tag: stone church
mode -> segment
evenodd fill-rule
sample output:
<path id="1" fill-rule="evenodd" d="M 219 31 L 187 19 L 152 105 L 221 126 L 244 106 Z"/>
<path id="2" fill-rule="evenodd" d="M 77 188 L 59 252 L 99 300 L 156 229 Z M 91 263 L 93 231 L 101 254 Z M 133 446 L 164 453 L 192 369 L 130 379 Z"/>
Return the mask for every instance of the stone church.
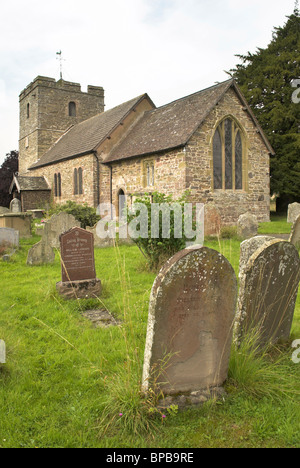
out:
<path id="1" fill-rule="evenodd" d="M 137 196 L 155 191 L 171 194 L 176 198 L 186 191 L 190 191 L 192 202 L 206 203 L 212 202 L 218 207 L 224 224 L 235 224 L 239 216 L 248 211 L 256 215 L 259 221 L 269 221 L 270 199 L 269 157 L 275 153 L 236 83 L 231 79 L 158 108 L 147 94 L 141 95 L 110 110 L 104 111 L 104 91 L 102 87 L 88 86 L 87 92 L 82 92 L 80 84 L 38 76 L 20 95 L 20 117 L 19 172 L 14 177 L 10 188 L 21 201 L 23 211 L 40 208 L 51 202 L 62 203 L 70 200 L 96 207 L 101 203 L 113 203 L 118 213 L 120 195 L 125 195 L 129 206 Z"/>

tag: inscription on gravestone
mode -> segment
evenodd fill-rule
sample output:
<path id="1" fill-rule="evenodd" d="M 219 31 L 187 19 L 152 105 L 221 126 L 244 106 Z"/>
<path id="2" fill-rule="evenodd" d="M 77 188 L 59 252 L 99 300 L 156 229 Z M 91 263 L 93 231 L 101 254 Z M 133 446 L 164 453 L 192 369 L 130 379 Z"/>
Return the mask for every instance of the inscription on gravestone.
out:
<path id="1" fill-rule="evenodd" d="M 61 244 L 62 270 L 62 282 L 86 280 L 96 278 L 94 255 L 94 239 L 92 234 L 80 228 L 74 228 L 60 236 Z"/>
<path id="2" fill-rule="evenodd" d="M 147 391 L 155 380 L 164 394 L 173 394 L 221 386 L 226 379 L 228 368 L 237 293 L 237 282 L 233 269 L 227 260 L 216 251 L 206 248 L 195 247 L 181 251 L 166 263 L 155 280 L 151 293 L 149 311 L 147 336 L 144 361 L 143 384 L 143 390 Z M 157 371 L 166 358 L 165 364 L 156 378 L 153 373 Z"/>

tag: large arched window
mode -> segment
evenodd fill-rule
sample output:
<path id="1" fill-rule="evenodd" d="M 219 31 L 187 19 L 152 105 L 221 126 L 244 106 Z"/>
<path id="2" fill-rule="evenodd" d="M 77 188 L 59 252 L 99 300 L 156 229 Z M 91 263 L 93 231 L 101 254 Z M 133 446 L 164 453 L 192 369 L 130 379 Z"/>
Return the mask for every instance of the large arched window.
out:
<path id="1" fill-rule="evenodd" d="M 228 190 L 243 190 L 245 181 L 243 177 L 244 151 L 243 135 L 240 128 L 232 118 L 225 118 L 218 127 L 215 132 L 213 140 L 213 185 L 215 190 L 219 189 Z"/>

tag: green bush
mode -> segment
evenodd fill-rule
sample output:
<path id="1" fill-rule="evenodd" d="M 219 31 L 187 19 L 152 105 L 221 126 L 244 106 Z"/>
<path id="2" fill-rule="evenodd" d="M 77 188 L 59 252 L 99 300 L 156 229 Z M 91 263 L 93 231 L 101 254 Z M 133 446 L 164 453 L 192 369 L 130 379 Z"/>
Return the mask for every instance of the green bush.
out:
<path id="1" fill-rule="evenodd" d="M 57 214 L 61 212 L 65 212 L 74 216 L 81 224 L 84 229 L 88 226 L 92 227 L 100 220 L 100 216 L 96 215 L 96 209 L 87 205 L 87 203 L 81 204 L 77 204 L 72 201 L 68 201 L 62 205 L 55 205 L 49 212 L 50 216 Z"/>
<path id="2" fill-rule="evenodd" d="M 193 239 L 186 239 L 184 231 L 184 213 L 182 216 L 182 238 L 175 238 L 175 215 L 172 209 L 170 213 L 170 221 L 169 238 L 163 237 L 162 226 L 162 222 L 163 216 L 161 211 L 159 215 L 159 230 L 157 238 L 151 238 L 152 228 L 151 207 L 153 203 L 160 204 L 166 204 L 171 208 L 174 203 L 180 204 L 183 214 L 184 212 L 184 204 L 188 202 L 189 192 L 185 192 L 183 196 L 178 200 L 174 200 L 171 196 L 167 196 L 161 193 L 155 192 L 152 195 L 146 194 L 142 197 L 135 200 L 135 203 L 141 203 L 147 207 L 148 215 L 148 238 L 139 237 L 133 240 L 137 245 L 147 260 L 151 270 L 156 270 L 164 264 L 165 262 L 179 251 L 185 248 L 187 242 L 193 241 Z M 127 218 L 128 224 L 133 221 L 137 221 L 140 214 L 140 210 L 135 213 L 129 212 Z M 192 228 L 195 229 L 195 223 L 193 220 L 192 224 Z"/>

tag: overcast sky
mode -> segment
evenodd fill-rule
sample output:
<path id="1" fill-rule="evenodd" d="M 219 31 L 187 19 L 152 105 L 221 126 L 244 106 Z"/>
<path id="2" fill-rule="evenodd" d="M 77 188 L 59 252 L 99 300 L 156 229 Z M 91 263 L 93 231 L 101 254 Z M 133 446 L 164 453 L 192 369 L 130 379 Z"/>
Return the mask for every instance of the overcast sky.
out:
<path id="1" fill-rule="evenodd" d="M 295 0 L 69 0 L 2 0 L 0 8 L 0 165 L 8 152 L 18 148 L 19 105 L 17 96 L 38 74 L 59 79 L 59 63 L 56 52 L 63 50 L 63 79 L 81 83 L 83 91 L 88 84 L 104 87 L 106 107 L 108 109 L 139 95 L 147 92 L 157 106 L 162 105 L 210 86 L 216 82 L 228 79 L 225 71 L 234 67 L 239 61 L 235 54 L 245 54 L 249 51 L 254 53 L 257 47 L 266 47 L 271 40 L 274 27 L 284 25 L 287 17 L 293 12 Z"/>

